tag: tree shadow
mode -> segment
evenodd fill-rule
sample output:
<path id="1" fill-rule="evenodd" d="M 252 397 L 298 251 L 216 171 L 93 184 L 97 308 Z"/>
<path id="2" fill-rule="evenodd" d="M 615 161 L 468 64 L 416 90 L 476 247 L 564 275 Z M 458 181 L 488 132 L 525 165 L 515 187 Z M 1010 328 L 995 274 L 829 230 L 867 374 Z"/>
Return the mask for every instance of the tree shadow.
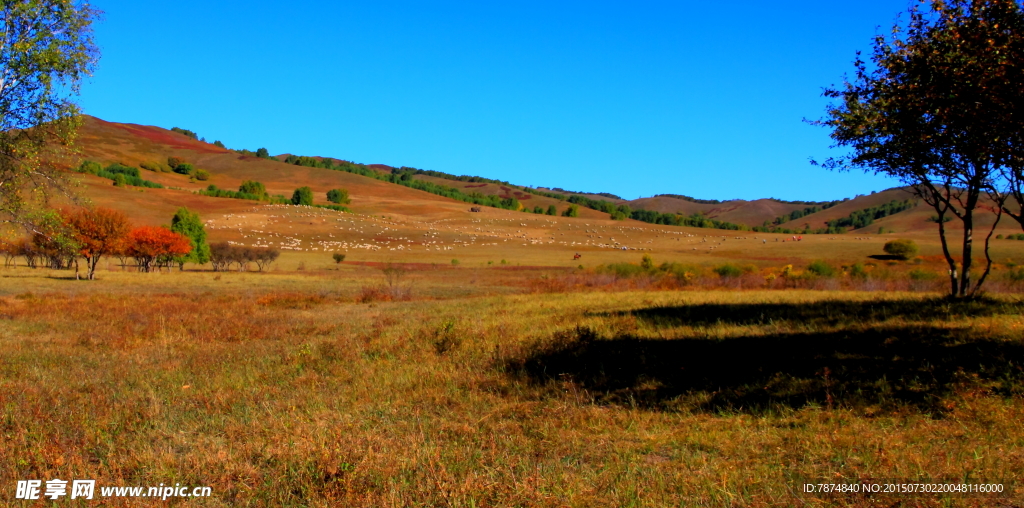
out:
<path id="1" fill-rule="evenodd" d="M 884 254 L 880 255 L 872 255 L 866 256 L 875 260 L 888 261 L 907 261 L 907 258 L 903 256 L 891 255 L 887 255 Z"/>
<path id="2" fill-rule="evenodd" d="M 912 409 L 938 416 L 946 410 L 943 399 L 960 388 L 973 386 L 1004 395 L 1024 393 L 1024 343 L 979 337 L 962 327 L 924 323 L 908 325 L 904 322 L 806 332 L 760 334 L 724 339 L 647 339 L 624 334 L 605 340 L 586 328 L 565 331 L 537 344 L 521 357 L 505 362 L 506 371 L 525 378 L 534 385 L 562 390 L 569 385 L 595 402 L 667 410 L 768 412 L 814 405 L 850 408 L 868 413 Z M 634 315 L 664 325 L 674 320 L 694 324 L 720 323 L 749 324 L 788 320 L 871 323 L 885 317 L 936 317 L 932 312 L 945 311 L 944 317 L 1019 312 L 1020 305 L 991 302 L 956 304 L 947 310 L 941 300 L 884 302 L 823 302 L 802 305 L 776 304 L 702 305 L 632 311 Z"/>
<path id="3" fill-rule="evenodd" d="M 718 324 L 747 325 L 768 325 L 781 322 L 798 323 L 807 326 L 834 326 L 846 324 L 861 324 L 882 322 L 897 318 L 904 321 L 951 322 L 962 318 L 1024 313 L 1024 301 L 1005 301 L 983 298 L 961 301 L 944 298 L 852 301 L 846 300 L 829 300 L 806 303 L 777 303 L 705 304 L 647 308 L 610 313 L 595 313 L 590 315 L 605 317 L 631 315 L 651 327 L 704 326 Z"/>

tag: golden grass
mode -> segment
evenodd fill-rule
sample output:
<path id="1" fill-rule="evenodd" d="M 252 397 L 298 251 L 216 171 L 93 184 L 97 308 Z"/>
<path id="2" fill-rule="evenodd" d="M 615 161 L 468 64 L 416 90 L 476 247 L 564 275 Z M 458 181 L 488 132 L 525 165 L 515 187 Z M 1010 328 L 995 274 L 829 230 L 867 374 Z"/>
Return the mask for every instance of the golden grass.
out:
<path id="1" fill-rule="evenodd" d="M 710 290 L 507 294 L 503 270 L 423 271 L 411 301 L 355 303 L 362 288 L 382 281 L 375 269 L 343 266 L 341 272 L 107 274 L 93 284 L 45 278 L 42 271 L 8 270 L 0 281 L 0 429 L 0 482 L 10 486 L 18 479 L 95 478 L 100 484 L 151 485 L 172 483 L 213 486 L 214 497 L 197 504 L 212 506 L 771 506 L 893 505 L 894 498 L 812 497 L 796 492 L 803 481 L 897 478 L 1012 479 L 1024 473 L 1020 355 L 1021 305 L 1014 297 L 954 307 L 911 293 Z M 990 506 L 990 497 L 898 498 L 907 506 Z M 1003 503 L 1024 500 L 1016 490 Z"/>

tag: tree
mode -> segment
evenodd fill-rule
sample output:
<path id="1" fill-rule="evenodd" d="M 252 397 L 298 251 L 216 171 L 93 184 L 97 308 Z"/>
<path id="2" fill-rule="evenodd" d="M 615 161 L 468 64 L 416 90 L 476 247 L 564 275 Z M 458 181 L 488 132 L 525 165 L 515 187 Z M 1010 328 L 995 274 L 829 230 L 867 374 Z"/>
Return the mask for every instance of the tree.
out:
<path id="1" fill-rule="evenodd" d="M 190 252 L 186 255 L 175 259 L 179 264 L 179 269 L 183 270 L 184 263 L 190 262 L 202 265 L 210 261 L 210 248 L 204 226 L 198 214 L 183 207 L 178 209 L 172 219 L 171 230 L 188 238 L 191 246 Z"/>
<path id="2" fill-rule="evenodd" d="M 579 217 L 579 207 L 575 204 L 571 204 L 564 212 L 563 210 L 562 216 L 569 217 Z"/>
<path id="3" fill-rule="evenodd" d="M 899 258 L 905 260 L 912 258 L 917 254 L 918 250 L 916 243 L 908 239 L 897 239 L 888 242 L 883 246 L 883 250 L 888 254 Z"/>
<path id="4" fill-rule="evenodd" d="M 271 158 L 267 149 L 265 148 L 258 148 L 256 152 L 256 156 L 260 158 L 264 158 L 267 159 Z"/>
<path id="5" fill-rule="evenodd" d="M 258 196 L 265 196 L 267 192 L 263 184 L 257 181 L 247 180 L 243 181 L 239 188 L 239 192 L 243 193 L 252 194 Z"/>
<path id="6" fill-rule="evenodd" d="M 79 253 L 87 260 L 87 276 L 88 280 L 94 280 L 96 268 L 100 259 L 103 255 L 114 254 L 124 249 L 131 227 L 128 217 L 122 212 L 105 208 L 81 209 L 63 213 L 64 219 L 70 227 L 80 248 Z"/>
<path id="7" fill-rule="evenodd" d="M 341 204 L 350 204 L 349 192 L 345 189 L 333 189 L 327 192 L 327 200 L 334 203 Z"/>
<path id="8" fill-rule="evenodd" d="M 313 203 L 313 193 L 310 187 L 304 186 L 295 190 L 291 199 L 291 203 L 295 205 L 304 205 L 311 206 Z"/>
<path id="9" fill-rule="evenodd" d="M 837 101 L 828 107 L 825 119 L 812 123 L 832 129 L 833 146 L 853 149 L 850 155 L 825 161 L 824 167 L 838 171 L 856 168 L 892 176 L 911 186 L 918 197 L 935 209 L 942 250 L 949 267 L 951 297 L 964 297 L 976 294 L 990 271 L 989 241 L 1003 211 L 1007 193 L 989 192 L 1002 181 L 1000 171 L 1019 162 L 1024 111 L 1017 110 L 1022 79 L 1024 16 L 1015 0 L 931 0 L 931 9 L 912 7 L 907 27 L 894 27 L 892 37 L 876 36 L 870 67 L 858 56 L 855 61 L 856 77 L 837 89 L 827 89 L 824 95 Z M 996 218 L 985 240 L 986 269 L 973 288 L 970 281 L 976 213 L 988 208 L 981 201 L 987 191 L 994 199 Z M 949 215 L 961 222 L 964 230 L 960 250 L 962 261 L 959 267 L 947 241 L 945 222 Z"/>
<path id="10" fill-rule="evenodd" d="M 66 177 L 59 169 L 81 121 L 78 108 L 73 99 L 78 95 L 82 78 L 90 74 L 98 60 L 99 52 L 93 42 L 91 23 L 99 14 L 85 2 L 70 0 L 4 1 L 0 7 L 0 140 L 0 221 L 19 224 L 35 235 L 45 232 L 39 225 L 44 216 L 39 211 L 55 191 L 70 195 Z"/>
<path id="11" fill-rule="evenodd" d="M 214 146 L 216 146 L 220 148 L 226 149 L 226 147 L 223 142 L 219 141 L 220 140 L 215 140 L 213 143 Z"/>
<path id="12" fill-rule="evenodd" d="M 196 180 L 205 181 L 209 180 L 210 174 L 207 170 L 199 169 L 195 171 L 194 178 L 195 176 Z"/>
<path id="13" fill-rule="evenodd" d="M 58 269 L 70 268 L 73 263 L 77 268 L 77 260 L 81 246 L 74 232 L 67 222 L 62 214 L 54 210 L 45 210 L 36 223 L 36 231 L 32 237 L 32 243 L 35 252 L 47 260 L 51 268 Z"/>
<path id="14" fill-rule="evenodd" d="M 552 216 L 557 215 L 557 209 L 556 205 L 551 205 L 550 204 L 547 210 L 546 215 Z"/>
<path id="15" fill-rule="evenodd" d="M 152 271 L 153 263 L 186 255 L 191 251 L 191 243 L 187 237 L 164 227 L 143 226 L 135 229 L 129 233 L 128 244 L 126 251 L 128 255 L 136 259 L 140 271 L 147 272 Z"/>

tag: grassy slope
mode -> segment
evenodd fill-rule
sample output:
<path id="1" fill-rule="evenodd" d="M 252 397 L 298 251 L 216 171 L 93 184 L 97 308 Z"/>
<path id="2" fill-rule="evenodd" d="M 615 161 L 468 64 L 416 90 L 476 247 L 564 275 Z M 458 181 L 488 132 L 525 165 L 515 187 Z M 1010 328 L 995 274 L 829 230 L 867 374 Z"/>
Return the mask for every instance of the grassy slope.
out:
<path id="1" fill-rule="evenodd" d="M 256 202 L 198 196 L 187 191 L 168 189 L 118 189 L 107 180 L 80 174 L 86 196 L 98 204 L 123 209 L 141 223 L 167 224 L 177 206 L 188 206 L 210 222 L 208 229 L 212 241 L 229 240 L 254 245 L 288 245 L 302 249 L 309 263 L 326 251 L 344 251 L 354 260 L 373 261 L 393 260 L 448 264 L 453 258 L 478 266 L 504 259 L 515 265 L 569 266 L 638 261 L 643 254 L 651 254 L 658 261 L 715 265 L 726 261 L 751 262 L 759 266 L 804 265 L 809 259 L 826 259 L 842 264 L 868 260 L 868 256 L 882 253 L 881 246 L 896 235 L 876 235 L 877 227 L 886 226 L 921 243 L 922 256 L 937 256 L 940 252 L 934 233 L 936 224 L 924 221 L 928 214 L 925 206 L 877 222 L 867 233 L 871 239 L 855 239 L 865 233 L 825 237 L 815 234 L 798 243 L 781 242 L 787 235 L 757 234 L 651 225 L 633 221 L 616 222 L 603 218 L 607 215 L 581 207 L 582 218 L 549 217 L 483 207 L 482 213 L 471 213 L 466 203 L 344 172 L 294 166 L 236 154 L 158 128 L 116 124 L 89 118 L 82 132 L 84 156 L 105 162 L 122 162 L 134 165 L 147 160 L 164 161 L 169 154 L 182 157 L 213 173 L 210 183 L 233 189 L 245 178 L 263 181 L 272 193 L 289 196 L 294 188 L 305 184 L 315 188 L 317 201 L 325 204 L 325 191 L 339 186 L 350 190 L 354 215 L 261 207 Z M 818 220 L 837 215 L 889 200 L 892 191 L 861 197 L 817 215 Z M 205 188 L 206 182 L 190 184 L 184 175 L 143 171 L 143 177 L 190 190 Z M 1024 242 L 1002 241 L 993 245 L 995 260 L 1018 259 L 1024 254 Z M 762 200 L 743 203 L 771 206 L 765 217 L 803 206 Z M 728 205 L 699 205 L 672 198 L 662 198 L 695 208 L 724 210 Z M 550 198 L 534 197 L 525 202 L 548 202 Z M 495 193 L 501 188 L 490 184 L 481 188 Z M 1007 220 L 1005 232 L 1015 231 Z M 468 185 L 440 179 L 444 184 Z M 725 210 L 717 216 L 729 221 Z M 585 256 L 574 261 L 575 252 Z M 292 267 L 299 261 L 285 261 Z"/>

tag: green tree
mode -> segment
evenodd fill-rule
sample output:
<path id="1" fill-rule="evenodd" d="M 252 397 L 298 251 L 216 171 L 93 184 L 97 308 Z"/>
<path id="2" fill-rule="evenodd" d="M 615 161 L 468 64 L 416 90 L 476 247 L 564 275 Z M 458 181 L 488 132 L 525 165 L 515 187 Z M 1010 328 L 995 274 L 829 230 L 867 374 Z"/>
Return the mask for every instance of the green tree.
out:
<path id="1" fill-rule="evenodd" d="M 192 175 L 195 170 L 194 165 L 187 163 L 181 163 L 173 168 L 174 172 L 185 175 Z"/>
<path id="2" fill-rule="evenodd" d="M 269 159 L 270 157 L 268 150 L 265 148 L 260 148 L 256 150 L 256 156 L 260 158 L 265 158 Z"/>
<path id="3" fill-rule="evenodd" d="M 334 203 L 341 204 L 349 204 L 351 200 L 350 200 L 348 191 L 345 189 L 332 189 L 327 192 L 327 200 Z"/>
<path id="4" fill-rule="evenodd" d="M 205 181 L 209 180 L 211 175 L 207 170 L 199 169 L 194 172 L 195 180 Z"/>
<path id="5" fill-rule="evenodd" d="M 239 188 L 239 192 L 259 196 L 266 196 L 267 192 L 263 184 L 257 181 L 247 180 L 243 181 Z"/>
<path id="6" fill-rule="evenodd" d="M 226 147 L 221 141 L 217 140 L 216 140 L 212 143 L 216 146 L 220 148 L 226 148 Z"/>
<path id="7" fill-rule="evenodd" d="M 547 210 L 546 215 L 552 216 L 557 215 L 557 209 L 556 205 L 551 205 L 550 204 Z"/>
<path id="8" fill-rule="evenodd" d="M 174 258 L 182 271 L 185 262 L 190 262 L 198 264 L 204 264 L 210 261 L 210 250 L 204 226 L 198 214 L 184 207 L 180 207 L 172 218 L 171 230 L 188 238 L 193 248 L 187 255 Z"/>
<path id="9" fill-rule="evenodd" d="M 575 204 L 572 204 L 561 214 L 566 217 L 579 217 L 579 207 Z"/>
<path id="10" fill-rule="evenodd" d="M 81 80 L 95 68 L 99 53 L 93 41 L 91 25 L 99 14 L 86 3 L 69 0 L 37 0 L 33 1 L 7 1 L 0 4 L 0 68 L 3 72 L 0 94 L 0 221 L 23 226 L 35 235 L 45 233 L 39 222 L 44 215 L 40 213 L 54 193 L 71 194 L 66 174 L 60 170 L 58 162 L 72 146 L 81 120 L 75 98 L 79 94 Z"/>
<path id="11" fill-rule="evenodd" d="M 951 297 L 973 296 L 979 291 L 993 264 L 987 247 L 1001 213 L 997 215 L 985 240 L 986 270 L 972 288 L 971 273 L 975 224 L 981 198 L 1000 181 L 1000 170 L 1020 166 L 1024 124 L 1024 110 L 1015 109 L 1020 103 L 1019 83 L 1024 82 L 1024 12 L 1015 0 L 931 0 L 930 7 L 912 7 L 906 27 L 895 26 L 891 37 L 876 36 L 870 66 L 858 57 L 854 62 L 855 78 L 837 89 L 827 89 L 825 95 L 835 101 L 827 108 L 825 119 L 814 123 L 831 129 L 835 147 L 850 148 L 850 155 L 825 161 L 824 167 L 835 170 L 861 169 L 894 177 L 912 187 L 917 196 L 936 210 L 939 238 L 948 267 Z M 963 233 L 959 256 L 954 257 L 946 235 L 945 219 L 951 216 L 962 223 Z M 1003 211 L 1007 193 L 992 193 L 998 211 Z"/>
<path id="12" fill-rule="evenodd" d="M 918 251 L 918 247 L 914 241 L 907 239 L 897 239 L 888 242 L 883 246 L 883 250 L 888 254 L 904 260 L 910 259 L 916 255 Z"/>
<path id="13" fill-rule="evenodd" d="M 313 203 L 313 193 L 310 187 L 304 186 L 295 190 L 291 199 L 291 203 L 295 205 L 304 205 L 311 206 Z"/>

